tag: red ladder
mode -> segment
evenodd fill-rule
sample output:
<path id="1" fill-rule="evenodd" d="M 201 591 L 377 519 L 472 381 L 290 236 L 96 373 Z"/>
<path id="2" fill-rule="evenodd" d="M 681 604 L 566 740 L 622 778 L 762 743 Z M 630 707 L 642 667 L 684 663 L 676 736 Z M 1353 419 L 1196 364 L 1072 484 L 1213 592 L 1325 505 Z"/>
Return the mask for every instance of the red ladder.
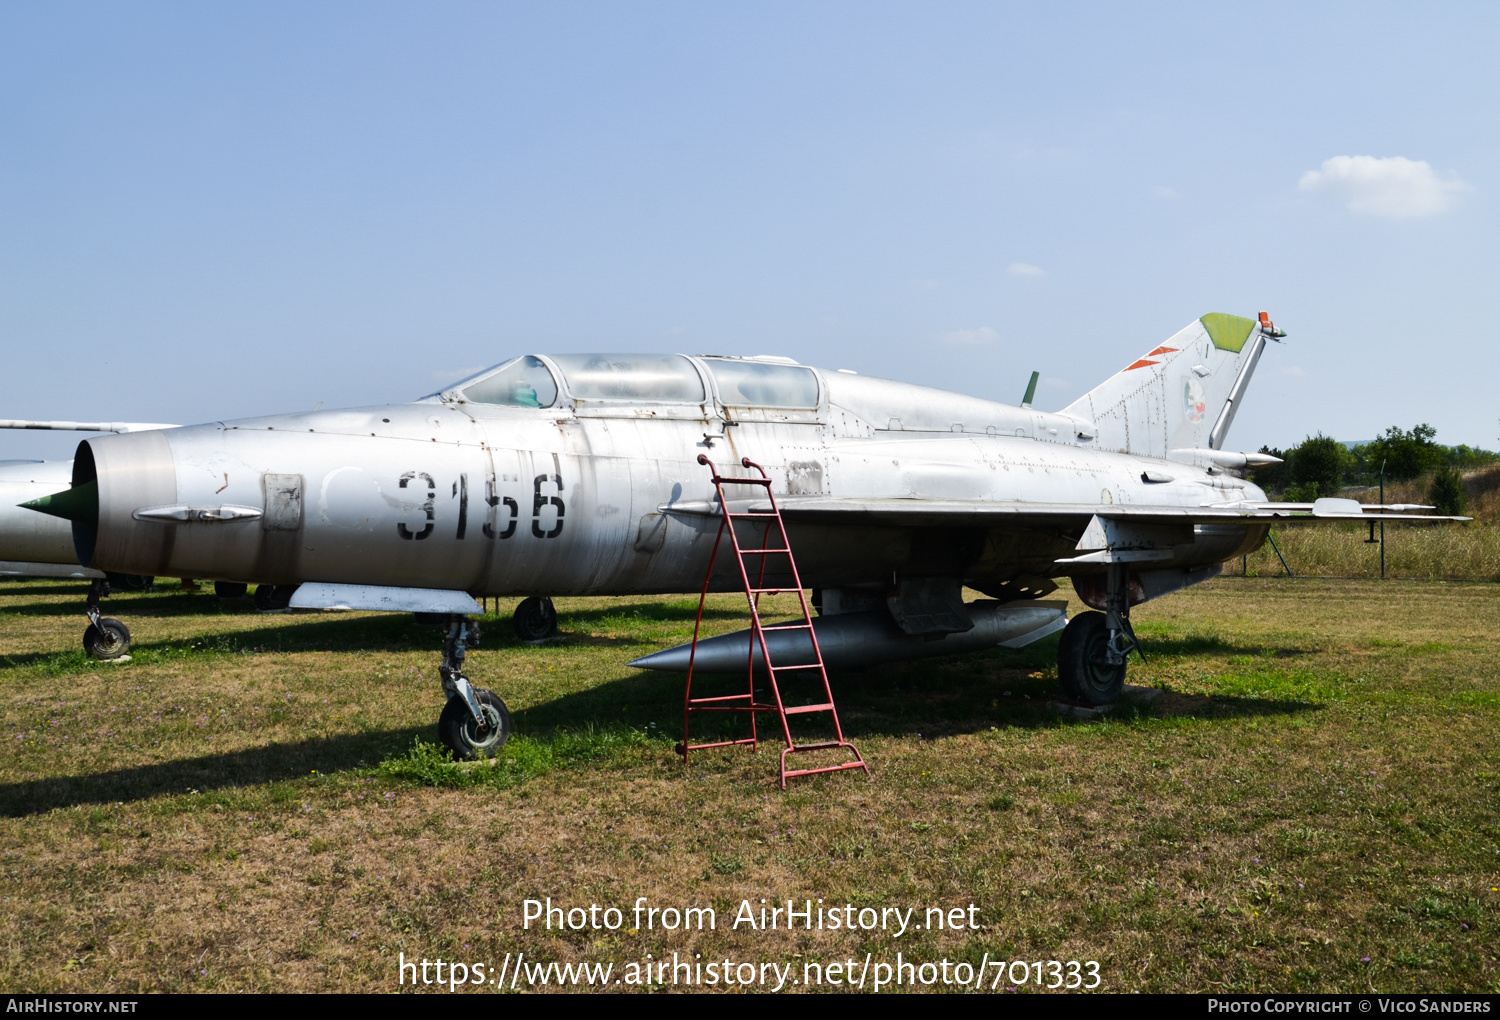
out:
<path id="1" fill-rule="evenodd" d="M 686 762 L 690 751 L 743 744 L 758 748 L 756 713 L 773 712 L 779 716 L 786 745 L 780 757 L 780 786 L 785 790 L 788 778 L 860 768 L 869 771 L 857 748 L 844 738 L 806 597 L 769 478 L 764 469 L 747 458 L 741 460 L 742 467 L 755 469 L 760 477 L 723 477 L 707 456 L 700 454 L 697 462 L 710 468 L 722 515 L 700 597 L 684 696 L 683 739 L 676 749 Z M 703 612 L 722 538 L 727 530 L 731 539 L 751 614 L 751 634 L 747 657 L 747 693 L 694 699 L 691 695 L 694 668 Z M 692 712 L 737 712 L 750 714 L 751 737 L 701 744 L 689 743 L 689 722 Z M 766 632 L 806 630 L 812 642 L 813 662 L 800 665 L 775 666 L 765 636 Z M 816 670 L 822 686 L 821 702 L 787 707 L 783 701 L 778 675 Z M 758 606 L 761 595 L 796 592 L 803 617 L 800 622 L 763 626 Z M 828 712 L 833 724 L 835 739 L 797 744 L 791 734 L 788 716 Z M 772 507 L 768 513 L 734 513 L 724 493 L 724 485 L 761 486 L 765 491 Z M 789 754 L 848 748 L 855 760 L 834 765 L 787 770 L 787 758 Z M 773 556 L 784 556 L 791 578 L 791 587 L 765 587 L 767 560 Z M 755 701 L 755 649 L 759 645 L 775 704 Z M 736 521 L 751 520 L 764 524 L 763 528 L 750 527 L 746 541 L 758 541 L 757 547 L 745 548 Z M 752 557 L 760 558 L 752 585 L 750 561 Z"/>

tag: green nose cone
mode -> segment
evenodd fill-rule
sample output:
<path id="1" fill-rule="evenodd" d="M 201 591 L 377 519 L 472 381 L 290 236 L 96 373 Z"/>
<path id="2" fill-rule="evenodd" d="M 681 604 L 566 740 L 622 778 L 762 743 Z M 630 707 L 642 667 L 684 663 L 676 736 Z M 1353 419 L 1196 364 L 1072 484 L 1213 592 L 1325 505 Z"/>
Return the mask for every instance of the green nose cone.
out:
<path id="1" fill-rule="evenodd" d="M 25 502 L 19 506 L 91 527 L 97 527 L 98 517 L 98 481 L 90 481 L 66 490 Z"/>

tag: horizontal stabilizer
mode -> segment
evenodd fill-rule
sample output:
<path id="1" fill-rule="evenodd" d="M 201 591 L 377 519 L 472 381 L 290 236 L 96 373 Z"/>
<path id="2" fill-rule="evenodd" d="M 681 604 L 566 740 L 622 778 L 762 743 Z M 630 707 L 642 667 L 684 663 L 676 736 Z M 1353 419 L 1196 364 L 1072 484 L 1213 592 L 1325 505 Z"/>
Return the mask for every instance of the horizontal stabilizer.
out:
<path id="1" fill-rule="evenodd" d="M 288 604 L 293 608 L 358 610 L 468 615 L 482 615 L 482 607 L 468 593 L 461 591 L 312 582 L 300 585 Z"/>

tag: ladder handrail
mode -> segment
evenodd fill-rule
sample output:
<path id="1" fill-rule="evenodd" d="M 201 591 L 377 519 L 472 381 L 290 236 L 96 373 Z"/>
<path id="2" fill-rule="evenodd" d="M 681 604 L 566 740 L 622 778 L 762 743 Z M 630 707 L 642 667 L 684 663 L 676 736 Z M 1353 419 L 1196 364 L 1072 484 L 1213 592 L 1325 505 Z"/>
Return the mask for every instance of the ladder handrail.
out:
<path id="1" fill-rule="evenodd" d="M 695 624 L 684 694 L 683 742 L 677 745 L 685 764 L 690 750 L 747 743 L 759 747 L 755 714 L 773 710 L 780 718 L 785 746 L 780 756 L 781 788 L 789 777 L 858 768 L 870 771 L 856 747 L 844 738 L 812 615 L 773 488 L 773 481 L 762 466 L 742 456 L 741 467 L 754 469 L 759 476 L 724 476 L 704 453 L 696 459 L 709 469 L 719 504 L 721 520 L 707 566 Z M 727 528 L 750 611 L 752 640 L 747 643 L 747 694 L 693 699 L 691 689 L 703 614 L 723 536 Z M 813 661 L 807 665 L 778 667 L 773 662 L 759 608 L 761 593 L 796 591 L 803 623 L 771 625 L 770 630 L 806 629 L 812 643 Z M 692 711 L 737 711 L 750 713 L 752 735 L 749 739 L 694 745 L 689 742 L 689 719 Z M 788 708 L 781 694 L 776 672 L 817 669 L 825 700 Z M 833 720 L 834 740 L 796 743 L 791 733 L 788 715 L 827 712 Z M 764 486 L 771 506 L 769 513 L 734 513 L 723 489 L 728 484 Z M 788 771 L 786 767 L 787 755 L 797 752 L 844 747 L 854 754 L 855 760 L 831 766 Z M 754 651 L 758 642 L 775 702 L 774 706 L 757 704 L 754 694 Z M 765 583 L 768 556 L 785 555 L 793 588 L 766 588 Z M 764 518 L 765 526 L 758 547 L 747 549 L 741 543 L 735 520 Z M 760 556 L 755 584 L 751 583 L 746 557 Z M 770 547 L 770 535 L 773 524 L 779 535 L 781 548 Z M 744 707 L 724 706 L 723 701 L 747 701 Z"/>

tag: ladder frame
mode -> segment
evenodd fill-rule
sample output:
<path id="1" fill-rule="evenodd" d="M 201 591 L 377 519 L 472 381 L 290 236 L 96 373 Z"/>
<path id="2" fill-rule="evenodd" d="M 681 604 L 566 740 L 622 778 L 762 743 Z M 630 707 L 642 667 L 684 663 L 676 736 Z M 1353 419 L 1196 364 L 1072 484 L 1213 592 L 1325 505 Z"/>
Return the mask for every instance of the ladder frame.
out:
<path id="1" fill-rule="evenodd" d="M 723 476 L 706 454 L 699 454 L 697 463 L 709 467 L 719 504 L 721 519 L 701 589 L 684 692 L 683 738 L 676 748 L 686 765 L 690 751 L 747 744 L 756 751 L 759 742 L 756 715 L 771 712 L 779 716 L 784 743 L 779 765 L 781 789 L 785 789 L 789 778 L 855 769 L 870 770 L 857 748 L 844 737 L 812 619 L 812 615 L 768 473 L 758 464 L 742 456 L 741 467 L 755 470 L 759 476 Z M 694 699 L 691 693 L 702 618 L 724 532 L 728 531 L 749 607 L 752 627 L 747 656 L 747 693 Z M 690 744 L 689 729 L 692 712 L 735 712 L 749 714 L 751 737 L 698 744 Z M 765 636 L 766 631 L 806 629 L 812 642 L 814 662 L 795 666 L 775 666 Z M 778 673 L 818 671 L 824 702 L 786 707 L 777 678 Z M 760 619 L 759 600 L 762 594 L 797 592 L 803 622 L 765 626 Z M 797 744 L 791 733 L 788 716 L 810 714 L 827 711 L 833 721 L 834 739 Z M 769 513 L 734 513 L 724 491 L 724 485 L 762 486 L 772 506 Z M 789 755 L 820 750 L 847 748 L 854 756 L 854 760 L 833 765 L 789 770 L 786 763 Z M 793 587 L 765 587 L 764 582 L 769 556 L 785 556 Z M 755 700 L 755 652 L 758 644 L 775 704 Z M 757 548 L 744 548 L 734 524 L 739 520 L 765 521 Z M 760 557 L 754 584 L 751 580 L 747 557 Z M 779 537 L 779 548 L 770 547 L 773 525 Z"/>

